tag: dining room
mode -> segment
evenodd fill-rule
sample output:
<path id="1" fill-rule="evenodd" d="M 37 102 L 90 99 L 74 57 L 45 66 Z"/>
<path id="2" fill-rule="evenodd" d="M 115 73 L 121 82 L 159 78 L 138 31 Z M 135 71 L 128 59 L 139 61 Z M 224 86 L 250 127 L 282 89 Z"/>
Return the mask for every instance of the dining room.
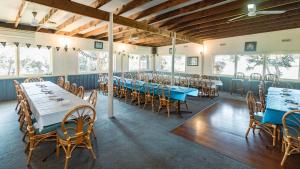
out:
<path id="1" fill-rule="evenodd" d="M 0 4 L 0 169 L 30 168 L 34 169 L 49 168 L 80 169 L 84 168 L 125 169 L 155 168 L 160 169 L 176 168 L 223 169 L 300 169 L 300 30 L 300 1 L 295 0 L 116 0 L 2 0 Z"/>

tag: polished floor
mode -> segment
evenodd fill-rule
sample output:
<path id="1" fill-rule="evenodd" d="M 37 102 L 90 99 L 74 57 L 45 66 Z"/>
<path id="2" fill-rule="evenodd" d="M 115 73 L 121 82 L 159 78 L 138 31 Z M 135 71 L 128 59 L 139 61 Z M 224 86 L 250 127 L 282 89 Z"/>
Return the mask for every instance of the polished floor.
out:
<path id="1" fill-rule="evenodd" d="M 245 134 L 249 120 L 247 107 L 244 101 L 229 99 L 220 99 L 217 103 L 194 116 L 172 131 L 174 133 L 187 139 L 205 146 L 208 147 L 229 157 L 245 163 L 259 169 L 300 169 L 300 155 L 289 156 L 285 167 L 279 167 L 283 154 L 281 153 L 280 142 L 276 148 L 270 148 L 271 142 L 271 137 L 263 133 L 259 134 L 257 130 L 255 134 L 250 132 L 247 140 Z"/>
<path id="2" fill-rule="evenodd" d="M 182 119 L 173 114 L 169 119 L 164 113 L 158 114 L 152 112 L 150 107 L 144 110 L 134 105 L 126 103 L 122 100 L 114 99 L 114 105 L 115 119 L 111 119 L 107 118 L 107 96 L 100 95 L 98 98 L 97 111 L 97 120 L 94 128 L 98 139 L 93 139 L 93 144 L 97 159 L 93 160 L 89 152 L 83 149 L 75 150 L 69 163 L 69 169 L 153 169 L 236 169 L 248 169 L 252 168 L 245 164 L 220 153 L 204 145 L 199 144 L 178 136 L 170 132 L 192 116 L 217 102 L 219 98 L 213 99 L 193 97 L 188 99 L 189 110 L 194 114 L 184 114 Z M 26 160 L 27 156 L 24 152 L 25 144 L 21 141 L 22 135 L 18 128 L 17 117 L 14 107 L 16 103 L 14 100 L 9 102 L 0 102 L 0 169 L 26 169 Z M 40 145 L 33 154 L 30 168 L 35 169 L 59 169 L 63 168 L 64 162 L 64 157 L 63 153 L 58 160 L 52 153 L 55 149 L 55 143 L 46 143 Z M 48 159 L 44 162 L 41 160 L 50 155 Z"/>

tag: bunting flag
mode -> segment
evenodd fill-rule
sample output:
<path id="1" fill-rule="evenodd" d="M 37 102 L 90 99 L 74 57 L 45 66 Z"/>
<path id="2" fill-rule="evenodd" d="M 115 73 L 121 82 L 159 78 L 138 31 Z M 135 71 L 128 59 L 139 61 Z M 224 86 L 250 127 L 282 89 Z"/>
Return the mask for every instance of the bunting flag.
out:
<path id="1" fill-rule="evenodd" d="M 59 51 L 60 49 L 60 47 L 56 47 L 56 50 Z"/>
<path id="2" fill-rule="evenodd" d="M 51 46 L 46 46 L 49 51 L 51 48 Z"/>
<path id="3" fill-rule="evenodd" d="M 20 43 L 18 42 L 14 42 L 15 46 L 18 47 Z"/>
<path id="4" fill-rule="evenodd" d="M 0 42 L 4 48 L 6 46 L 6 42 Z"/>
<path id="5" fill-rule="evenodd" d="M 73 47 L 73 51 L 77 50 L 75 49 L 77 48 Z"/>
<path id="6" fill-rule="evenodd" d="M 29 48 L 31 45 L 32 44 L 26 43 L 27 48 Z"/>
<path id="7" fill-rule="evenodd" d="M 68 50 L 68 47 L 66 47 L 68 46 L 64 47 L 65 52 L 69 51 Z"/>
<path id="8" fill-rule="evenodd" d="M 42 46 L 43 45 L 37 45 L 37 46 L 39 50 Z"/>

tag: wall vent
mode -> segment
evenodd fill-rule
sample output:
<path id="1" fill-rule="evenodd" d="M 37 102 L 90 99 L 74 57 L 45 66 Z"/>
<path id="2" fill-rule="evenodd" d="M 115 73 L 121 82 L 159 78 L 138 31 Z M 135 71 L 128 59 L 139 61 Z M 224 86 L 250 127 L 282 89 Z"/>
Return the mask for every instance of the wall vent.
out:
<path id="1" fill-rule="evenodd" d="M 290 39 L 282 39 L 281 42 L 290 42 L 292 40 Z"/>

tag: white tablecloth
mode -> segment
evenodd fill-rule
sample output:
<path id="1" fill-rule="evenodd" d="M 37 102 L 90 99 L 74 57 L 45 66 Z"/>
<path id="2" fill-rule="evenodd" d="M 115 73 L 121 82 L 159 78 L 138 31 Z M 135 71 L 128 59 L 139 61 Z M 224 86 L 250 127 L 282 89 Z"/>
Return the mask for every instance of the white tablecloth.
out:
<path id="1" fill-rule="evenodd" d="M 212 86 L 223 86 L 223 82 L 220 80 L 212 80 L 206 79 L 202 79 L 200 80 L 208 83 L 212 83 Z"/>
<path id="2" fill-rule="evenodd" d="M 66 113 L 71 109 L 76 106 L 81 105 L 90 105 L 88 102 L 82 99 L 63 89 L 57 85 L 48 81 L 43 82 L 27 83 L 22 83 L 21 85 L 27 97 L 29 104 L 31 110 L 33 114 L 37 121 L 37 129 L 42 130 L 46 126 L 58 123 L 62 121 Z M 50 99 L 49 95 L 53 95 L 64 99 L 64 101 L 58 101 Z M 47 94 L 41 91 L 45 89 L 48 89 L 54 93 L 51 94 Z M 39 85 L 44 85 L 47 86 L 43 88 Z"/>

